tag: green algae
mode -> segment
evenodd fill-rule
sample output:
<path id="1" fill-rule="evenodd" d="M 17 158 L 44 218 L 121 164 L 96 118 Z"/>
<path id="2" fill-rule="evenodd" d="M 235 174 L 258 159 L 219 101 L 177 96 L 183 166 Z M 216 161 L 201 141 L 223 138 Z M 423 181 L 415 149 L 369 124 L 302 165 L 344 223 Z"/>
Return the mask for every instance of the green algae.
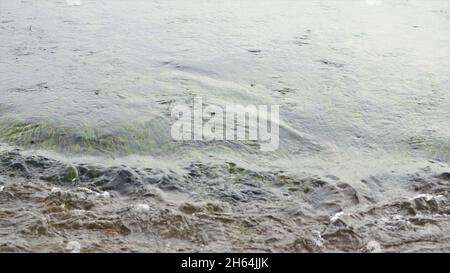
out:
<path id="1" fill-rule="evenodd" d="M 65 170 L 65 180 L 70 182 L 73 181 L 79 177 L 79 173 L 77 168 L 73 166 L 68 166 Z"/>
<path id="2" fill-rule="evenodd" d="M 155 139 L 154 133 L 145 126 L 138 128 L 133 127 L 125 128 L 112 132 L 87 126 L 83 128 L 70 128 L 60 127 L 47 123 L 43 123 L 21 122 L 14 121 L 10 122 L 0 122 L 0 141 L 24 148 L 37 148 L 53 150 L 59 152 L 63 152 L 81 154 L 112 154 L 116 155 L 141 154 L 149 154 L 153 152 L 158 145 Z"/>

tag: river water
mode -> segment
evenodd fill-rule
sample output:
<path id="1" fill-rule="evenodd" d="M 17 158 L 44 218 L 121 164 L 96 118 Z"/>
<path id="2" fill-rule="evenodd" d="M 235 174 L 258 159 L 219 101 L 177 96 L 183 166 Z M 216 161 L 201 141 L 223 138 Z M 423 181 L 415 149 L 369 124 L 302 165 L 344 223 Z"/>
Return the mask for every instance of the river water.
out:
<path id="1" fill-rule="evenodd" d="M 82 0 L 80 6 L 72 6 L 63 1 L 1 0 L 0 8 L 0 251 L 171 251 L 370 251 L 450 251 L 450 192 L 450 2 L 437 0 L 257 1 L 220 1 Z M 272 152 L 262 152 L 254 142 L 174 142 L 171 137 L 172 107 L 199 97 L 208 105 L 280 105 L 280 148 Z"/>

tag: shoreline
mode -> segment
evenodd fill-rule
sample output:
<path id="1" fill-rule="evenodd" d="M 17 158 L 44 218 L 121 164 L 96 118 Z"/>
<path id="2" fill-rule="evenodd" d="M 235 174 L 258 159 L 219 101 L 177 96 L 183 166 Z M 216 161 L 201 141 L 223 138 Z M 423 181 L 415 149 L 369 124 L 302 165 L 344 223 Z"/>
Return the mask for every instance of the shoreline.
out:
<path id="1" fill-rule="evenodd" d="M 362 196 L 351 185 L 324 177 L 297 178 L 268 173 L 256 173 L 232 165 L 222 166 L 208 166 L 197 163 L 191 165 L 189 175 L 185 177 L 178 177 L 155 169 L 147 170 L 132 169 L 125 166 L 113 167 L 95 167 L 82 164 L 68 165 L 32 152 L 25 154 L 17 149 L 4 149 L 0 154 L 1 214 L 0 231 L 1 237 L 0 252 L 71 252 L 75 249 L 84 252 L 271 252 L 445 252 L 450 250 L 449 232 L 450 228 L 450 172 L 434 173 L 426 168 L 408 176 L 414 198 L 400 196 L 395 202 L 378 202 Z M 214 172 L 228 171 L 229 188 L 215 191 Z M 373 177 L 364 182 L 382 184 Z M 76 168 L 76 174 L 70 173 L 71 168 Z"/>

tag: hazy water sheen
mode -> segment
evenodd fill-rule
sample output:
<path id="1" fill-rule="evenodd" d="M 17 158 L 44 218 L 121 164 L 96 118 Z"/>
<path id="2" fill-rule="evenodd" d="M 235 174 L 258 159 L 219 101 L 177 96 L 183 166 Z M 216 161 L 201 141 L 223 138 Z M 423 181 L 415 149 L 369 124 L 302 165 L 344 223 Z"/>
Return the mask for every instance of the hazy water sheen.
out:
<path id="1" fill-rule="evenodd" d="M 385 251 L 449 250 L 450 70 L 450 2 L 437 0 L 331 1 L 156 1 L 82 0 L 81 6 L 68 6 L 65 1 L 1 0 L 0 5 L 0 138 L 3 143 L 0 172 L 0 218 L 0 251 L 64 251 L 67 241 L 80 241 L 83 251 L 174 251 L 183 250 L 234 251 L 253 250 L 264 251 L 366 251 L 369 241 L 377 241 Z M 178 103 L 188 103 L 200 95 L 205 104 L 280 105 L 280 149 L 270 153 L 260 152 L 256 144 L 247 142 L 174 143 L 170 137 L 171 107 Z M 345 219 L 336 224 L 335 213 L 342 212 Z M 22 233 L 7 229 L 13 224 L 23 228 Z M 78 171 L 70 176 L 69 164 Z M 79 203 L 86 198 L 93 202 L 89 205 Z M 106 200 L 102 192 L 112 192 Z M 17 146 L 27 151 L 12 151 Z M 56 184 L 64 189 L 51 189 Z"/>

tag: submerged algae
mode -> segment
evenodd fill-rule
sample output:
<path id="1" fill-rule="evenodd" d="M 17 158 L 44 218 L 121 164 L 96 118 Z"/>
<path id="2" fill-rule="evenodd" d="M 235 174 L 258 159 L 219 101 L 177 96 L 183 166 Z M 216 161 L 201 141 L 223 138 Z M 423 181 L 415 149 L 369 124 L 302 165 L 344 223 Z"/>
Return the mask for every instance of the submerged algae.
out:
<path id="1" fill-rule="evenodd" d="M 54 150 L 60 152 L 70 153 L 127 155 L 130 154 L 148 154 L 154 151 L 157 146 L 154 136 L 150 130 L 144 126 L 140 128 L 126 128 L 116 132 L 108 132 L 100 129 L 87 127 L 78 129 L 60 127 L 46 123 L 39 123 L 11 121 L 0 123 L 0 140 L 6 143 L 19 146 L 25 148 L 38 148 Z"/>

